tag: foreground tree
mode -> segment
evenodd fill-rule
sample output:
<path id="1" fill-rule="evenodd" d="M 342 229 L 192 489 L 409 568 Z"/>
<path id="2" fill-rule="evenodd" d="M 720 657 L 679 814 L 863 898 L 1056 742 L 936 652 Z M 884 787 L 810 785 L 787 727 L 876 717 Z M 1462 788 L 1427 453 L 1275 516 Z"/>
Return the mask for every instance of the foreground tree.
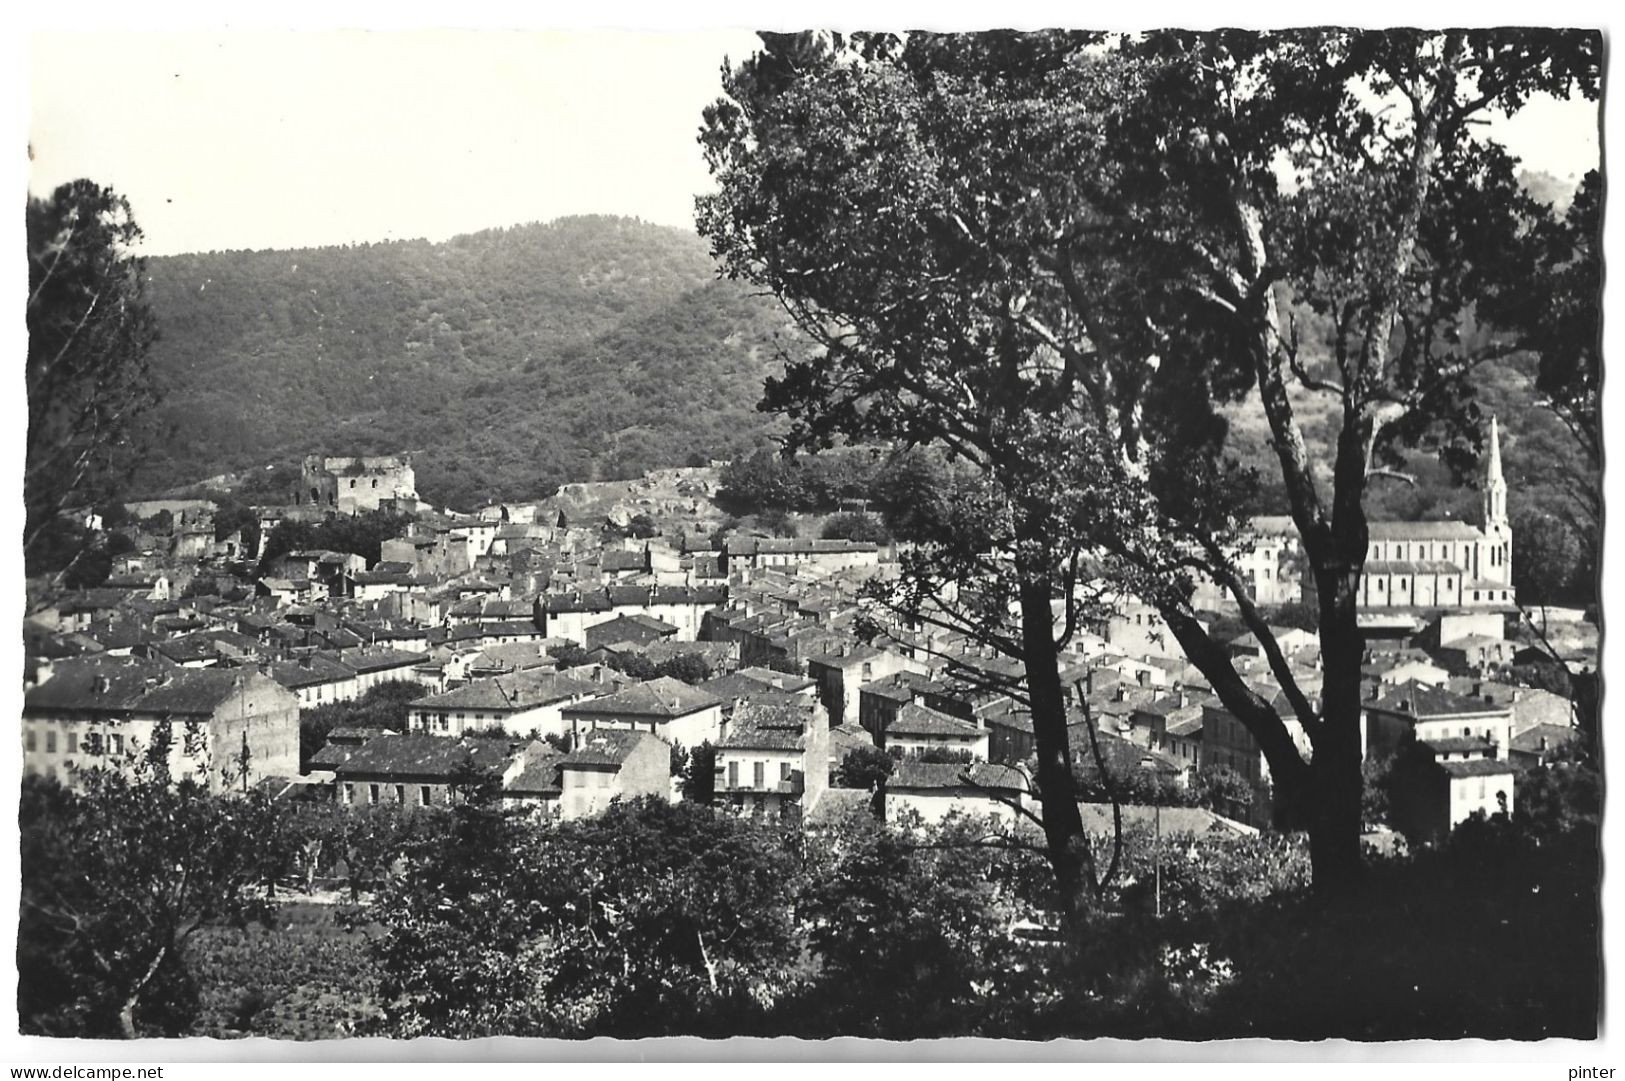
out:
<path id="1" fill-rule="evenodd" d="M 172 784 L 160 759 L 148 755 L 125 772 L 98 768 L 80 773 L 78 794 L 32 777 L 25 782 L 22 809 L 22 894 L 19 928 L 19 1009 L 25 1033 L 134 1038 L 143 1034 L 182 1036 L 191 1022 L 192 995 L 185 965 L 184 944 L 204 924 L 265 918 L 269 912 L 263 892 L 264 856 L 276 810 L 258 795 L 214 798 L 190 778 Z"/>
<path id="2" fill-rule="evenodd" d="M 1466 376 L 1494 343 L 1462 332 L 1464 313 L 1504 268 L 1529 209 L 1504 150 L 1469 133 L 1481 114 L 1515 109 L 1534 91 L 1596 93 L 1598 37 L 1542 31 L 1433 33 L 1315 30 L 1274 34 L 1165 32 L 1113 40 L 1081 34 L 764 35 L 764 50 L 733 69 L 701 135 L 720 192 L 700 200 L 700 223 L 727 273 L 772 289 L 818 349 L 769 385 L 768 404 L 792 417 L 791 446 L 819 446 L 840 437 L 935 444 L 975 466 L 980 480 L 957 494 L 935 541 L 904 577 L 915 614 L 942 603 L 944 582 L 979 586 L 960 620 L 1024 665 L 1050 859 L 1067 892 L 1100 882 L 1081 846 L 1057 657 L 1076 624 L 1080 570 L 1087 567 L 1155 606 L 1175 639 L 1261 746 L 1283 805 L 1310 829 L 1316 887 L 1337 892 L 1360 868 L 1359 632 L 1355 603 L 1368 540 L 1363 500 L 1370 478 L 1394 474 L 1400 448 L 1421 443 L 1459 467 L 1472 460 L 1477 420 Z M 1226 454 L 1227 401 L 1262 411 L 1313 584 L 1325 677 L 1319 704 L 1301 688 L 1233 565 L 1260 486 Z M 1194 585 L 1205 576 L 1229 591 L 1292 709 L 1285 718 L 1245 682 L 1191 606 Z M 1312 446 L 1298 413 L 1313 396 L 1332 400 L 1330 446 Z M 1299 753 L 1292 729 L 1305 733 L 1313 756 Z"/>
<path id="3" fill-rule="evenodd" d="M 647 801 L 614 804 L 601 816 L 537 832 L 476 795 L 455 806 L 451 832 L 418 850 L 411 872 L 383 889 L 365 917 L 384 927 L 370 947 L 381 972 L 386 1031 L 393 1036 L 582 1035 L 692 1034 L 703 1024 L 731 1025 L 752 1002 L 769 1002 L 782 988 L 796 956 L 791 901 L 799 880 L 793 856 L 775 833 L 703 806 Z"/>
<path id="4" fill-rule="evenodd" d="M 30 198 L 26 214 L 29 276 L 26 318 L 29 338 L 26 378 L 29 415 L 24 483 L 25 516 L 24 551 L 31 554 L 58 513 L 68 506 L 105 499 L 121 468 L 132 464 L 130 439 L 135 421 L 157 401 L 146 354 L 156 337 L 156 324 L 145 298 L 144 261 L 131 253 L 142 236 L 126 199 L 86 179 L 57 187 L 48 199 Z"/>

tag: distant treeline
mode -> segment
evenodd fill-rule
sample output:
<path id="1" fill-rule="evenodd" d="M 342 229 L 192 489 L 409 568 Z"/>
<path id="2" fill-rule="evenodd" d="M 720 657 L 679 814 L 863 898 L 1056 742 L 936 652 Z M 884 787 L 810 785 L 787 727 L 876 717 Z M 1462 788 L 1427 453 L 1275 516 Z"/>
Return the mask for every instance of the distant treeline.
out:
<path id="1" fill-rule="evenodd" d="M 491 499 L 541 498 L 563 482 L 631 477 L 650 469 L 739 454 L 762 440 L 774 421 L 755 408 L 781 345 L 795 345 L 776 306 L 717 276 L 703 242 L 692 234 L 622 218 L 586 217 L 473 234 L 437 244 L 410 241 L 280 252 L 226 252 L 151 259 L 149 293 L 162 330 L 151 360 L 164 397 L 147 435 L 149 454 L 136 482 L 140 490 L 161 491 L 221 473 L 294 466 L 305 453 L 413 453 L 420 494 L 435 504 L 465 506 Z"/>

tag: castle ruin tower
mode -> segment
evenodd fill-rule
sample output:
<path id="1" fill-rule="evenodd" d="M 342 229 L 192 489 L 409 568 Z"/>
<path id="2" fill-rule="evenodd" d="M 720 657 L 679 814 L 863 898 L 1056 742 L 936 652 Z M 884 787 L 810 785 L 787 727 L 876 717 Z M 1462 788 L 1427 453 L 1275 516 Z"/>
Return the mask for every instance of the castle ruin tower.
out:
<path id="1" fill-rule="evenodd" d="M 1484 530 L 1488 551 L 1487 565 L 1481 568 L 1482 577 L 1504 584 L 1511 583 L 1511 530 L 1507 512 L 1507 488 L 1502 471 L 1497 420 L 1493 415 L 1490 420 L 1489 442 L 1483 491 Z"/>

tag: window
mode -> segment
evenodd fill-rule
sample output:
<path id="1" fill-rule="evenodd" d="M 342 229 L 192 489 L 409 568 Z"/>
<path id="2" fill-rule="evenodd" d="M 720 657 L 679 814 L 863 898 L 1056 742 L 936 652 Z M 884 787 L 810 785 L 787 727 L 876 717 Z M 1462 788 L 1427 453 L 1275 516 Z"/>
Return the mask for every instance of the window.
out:
<path id="1" fill-rule="evenodd" d="M 114 734 L 110 736 L 112 747 L 112 754 L 121 756 L 124 752 L 124 739 L 122 734 Z"/>
<path id="2" fill-rule="evenodd" d="M 421 786 L 420 791 L 420 803 L 425 806 L 430 806 L 433 802 L 433 789 L 429 786 Z"/>
<path id="3" fill-rule="evenodd" d="M 1383 580 L 1379 578 L 1376 582 L 1377 591 L 1382 592 L 1384 589 L 1384 584 Z"/>
<path id="4" fill-rule="evenodd" d="M 25 731 L 25 747 L 28 752 L 34 752 L 36 749 L 36 735 L 34 729 L 30 728 Z"/>
<path id="5" fill-rule="evenodd" d="M 780 762 L 780 781 L 790 781 L 792 773 L 792 766 L 790 762 Z"/>
<path id="6" fill-rule="evenodd" d="M 753 764 L 753 788 L 760 789 L 765 785 L 765 763 L 758 761 Z"/>
<path id="7" fill-rule="evenodd" d="M 79 748 L 78 734 L 75 730 L 69 729 L 66 733 L 66 752 L 71 754 L 77 752 Z"/>
<path id="8" fill-rule="evenodd" d="M 369 803 L 376 804 L 380 802 L 380 786 L 377 784 L 371 784 L 369 787 Z"/>
<path id="9" fill-rule="evenodd" d="M 406 789 L 404 785 L 395 785 L 395 799 L 398 805 L 405 805 L 406 801 Z"/>
<path id="10" fill-rule="evenodd" d="M 766 805 L 765 796 L 761 794 L 757 794 L 754 798 L 753 803 L 753 817 L 760 819 L 764 815 Z"/>
<path id="11" fill-rule="evenodd" d="M 738 788 L 738 776 L 739 766 L 738 762 L 729 762 L 727 769 L 727 784 L 730 789 Z"/>
<path id="12" fill-rule="evenodd" d="M 448 714 L 442 713 L 438 716 L 440 731 L 447 731 L 449 728 L 449 723 Z"/>
<path id="13" fill-rule="evenodd" d="M 347 783 L 344 786 L 343 797 L 343 801 L 346 805 L 350 805 L 354 803 L 354 785 Z"/>
<path id="14" fill-rule="evenodd" d="M 353 478 L 349 480 L 349 488 L 353 490 L 356 486 L 356 482 Z"/>
<path id="15" fill-rule="evenodd" d="M 371 487 L 375 490 L 378 486 L 378 482 L 375 477 L 371 482 Z"/>
<path id="16" fill-rule="evenodd" d="M 1463 738 L 1471 738 L 1471 731 L 1470 727 L 1464 727 L 1462 731 Z"/>
<path id="17" fill-rule="evenodd" d="M 1473 593 L 1473 599 L 1475 602 L 1480 600 L 1480 591 L 1476 589 Z"/>
<path id="18" fill-rule="evenodd" d="M 45 749 L 46 753 L 53 754 L 57 752 L 57 733 L 54 731 L 47 731 L 45 735 Z"/>

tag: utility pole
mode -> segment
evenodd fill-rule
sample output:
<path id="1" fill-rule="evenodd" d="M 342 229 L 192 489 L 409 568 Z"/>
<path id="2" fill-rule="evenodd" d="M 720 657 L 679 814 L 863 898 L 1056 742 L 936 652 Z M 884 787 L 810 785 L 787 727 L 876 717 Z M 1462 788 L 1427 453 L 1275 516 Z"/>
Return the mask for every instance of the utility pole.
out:
<path id="1" fill-rule="evenodd" d="M 1154 805 L 1154 828 L 1155 832 L 1154 849 L 1154 881 L 1155 917 L 1160 920 L 1161 914 L 1160 867 L 1160 802 Z"/>
<path id="2" fill-rule="evenodd" d="M 1160 800 L 1153 804 L 1154 816 L 1154 895 L 1155 917 L 1160 920 L 1161 913 L 1160 866 L 1160 805 Z M 1148 755 L 1142 757 L 1140 761 L 1141 768 L 1147 770 L 1155 768 L 1156 760 Z"/>

